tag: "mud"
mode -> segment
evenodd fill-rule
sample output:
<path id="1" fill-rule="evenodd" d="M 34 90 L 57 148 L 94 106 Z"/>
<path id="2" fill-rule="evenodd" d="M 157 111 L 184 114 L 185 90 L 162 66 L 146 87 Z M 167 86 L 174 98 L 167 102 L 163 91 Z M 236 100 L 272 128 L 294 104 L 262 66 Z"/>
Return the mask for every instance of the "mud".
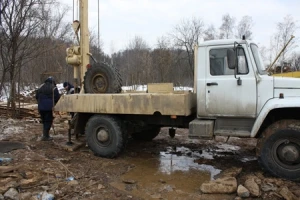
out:
<path id="1" fill-rule="evenodd" d="M 54 137 L 54 142 L 45 142 L 37 141 L 42 131 L 42 125 L 31 119 L 23 120 L 0 119 L 1 130 L 0 137 L 2 141 L 20 142 L 25 145 L 25 149 L 17 149 L 3 155 L 14 159 L 1 165 L 6 166 L 16 167 L 12 172 L 1 174 L 0 187 L 0 193 L 4 195 L 7 190 L 12 187 L 18 189 L 19 195 L 28 194 L 28 199 L 38 199 L 41 192 L 46 191 L 54 195 L 56 199 L 190 199 L 234 199 L 238 194 L 201 194 L 200 187 L 202 183 L 218 178 L 226 170 L 232 168 L 242 168 L 242 172 L 237 176 L 238 184 L 243 183 L 249 175 L 259 177 L 263 181 L 267 179 L 274 180 L 279 187 L 288 186 L 296 191 L 300 188 L 298 183 L 283 180 L 278 178 L 274 178 L 263 172 L 257 163 L 255 156 L 256 139 L 245 139 L 231 138 L 225 143 L 228 138 L 217 137 L 215 141 L 195 140 L 188 139 L 186 130 L 178 128 L 175 138 L 168 137 L 168 129 L 163 129 L 157 138 L 150 142 L 141 142 L 130 139 L 125 151 L 117 159 L 107 159 L 94 156 L 85 144 L 85 138 L 81 136 L 76 143 L 79 144 L 75 150 L 62 145 L 67 142 L 67 123 L 62 119 L 58 119 L 54 127 L 55 135 L 52 129 L 50 134 Z M 261 196 L 247 199 L 280 199 L 281 195 L 273 196 L 268 192 L 262 192 Z"/>

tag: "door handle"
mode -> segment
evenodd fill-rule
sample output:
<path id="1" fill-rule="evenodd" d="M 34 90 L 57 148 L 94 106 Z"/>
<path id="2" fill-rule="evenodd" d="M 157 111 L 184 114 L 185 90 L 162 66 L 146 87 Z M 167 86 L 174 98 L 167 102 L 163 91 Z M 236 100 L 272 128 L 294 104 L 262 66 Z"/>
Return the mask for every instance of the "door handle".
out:
<path id="1" fill-rule="evenodd" d="M 213 82 L 205 84 L 208 86 L 211 86 L 216 85 L 217 87 L 218 83 L 216 82 Z"/>

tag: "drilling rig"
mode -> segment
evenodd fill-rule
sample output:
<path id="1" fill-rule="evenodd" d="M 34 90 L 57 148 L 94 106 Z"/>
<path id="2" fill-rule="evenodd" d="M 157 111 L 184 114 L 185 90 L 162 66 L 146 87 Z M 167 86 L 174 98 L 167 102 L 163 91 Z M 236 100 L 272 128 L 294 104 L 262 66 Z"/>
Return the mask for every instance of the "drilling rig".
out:
<path id="1" fill-rule="evenodd" d="M 79 0 L 79 21 L 75 20 L 72 25 L 73 29 L 79 44 L 79 46 L 74 45 L 66 49 L 67 56 L 66 59 L 67 64 L 71 65 L 74 69 L 74 83 L 76 86 L 80 86 L 81 90 L 80 93 L 117 93 L 121 92 L 121 79 L 120 75 L 115 67 L 109 65 L 103 62 L 99 63 L 95 60 L 90 52 L 89 41 L 88 16 L 88 0 Z M 92 65 L 90 61 L 94 61 Z"/>

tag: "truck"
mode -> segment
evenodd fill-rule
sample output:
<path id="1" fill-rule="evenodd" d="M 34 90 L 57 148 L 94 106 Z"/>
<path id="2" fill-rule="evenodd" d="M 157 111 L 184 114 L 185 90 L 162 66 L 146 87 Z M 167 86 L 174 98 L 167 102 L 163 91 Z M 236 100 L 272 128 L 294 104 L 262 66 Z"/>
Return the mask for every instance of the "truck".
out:
<path id="1" fill-rule="evenodd" d="M 175 127 L 189 129 L 189 138 L 212 139 L 216 136 L 251 138 L 257 138 L 256 155 L 259 163 L 263 169 L 276 176 L 291 180 L 300 180 L 300 79 L 295 78 L 270 76 L 265 69 L 258 47 L 254 42 L 243 39 L 234 39 L 206 41 L 195 47 L 194 60 L 194 86 L 192 91 L 174 91 L 172 85 L 164 84 L 149 84 L 146 93 L 121 93 L 117 71 L 107 64 L 100 63 L 90 64 L 89 59 L 90 55 L 87 37 L 88 33 L 87 24 L 87 1 L 80 1 L 81 6 L 80 21 L 72 27 L 78 28 L 80 22 L 80 46 L 75 46 L 68 49 L 67 61 L 78 72 L 75 80 L 79 79 L 83 89 L 77 94 L 62 96 L 55 107 L 55 111 L 73 112 L 77 113 L 76 122 L 74 126 L 75 133 L 85 133 L 88 146 L 97 156 L 112 158 L 117 157 L 124 149 L 129 136 L 142 140 L 151 140 L 158 135 L 162 127 L 170 127 L 169 132 L 170 136 L 175 136 Z"/>

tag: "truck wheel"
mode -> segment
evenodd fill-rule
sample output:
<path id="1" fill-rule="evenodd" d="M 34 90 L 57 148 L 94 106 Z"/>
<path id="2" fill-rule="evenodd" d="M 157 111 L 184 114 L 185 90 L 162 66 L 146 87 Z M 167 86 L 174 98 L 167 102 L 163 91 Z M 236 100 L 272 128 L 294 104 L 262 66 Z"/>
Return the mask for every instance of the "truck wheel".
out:
<path id="1" fill-rule="evenodd" d="M 154 139 L 160 132 L 160 127 L 153 127 L 155 128 L 148 129 L 140 132 L 134 133 L 132 134 L 132 138 L 136 140 L 146 141 L 150 141 Z"/>
<path id="2" fill-rule="evenodd" d="M 258 162 L 262 167 L 273 175 L 276 176 L 295 181 L 300 180 L 300 121 L 294 120 L 282 120 L 277 122 L 276 122 L 270 126 L 264 131 L 261 139 L 259 139 L 257 147 Z"/>
<path id="3" fill-rule="evenodd" d="M 118 119 L 111 116 L 105 115 L 93 115 L 88 121 L 85 130 L 87 143 L 90 148 L 94 153 L 95 155 L 103 157 L 113 158 L 117 156 L 125 147 L 127 141 L 127 137 L 126 133 L 122 132 L 122 128 L 121 123 Z"/>
<path id="4" fill-rule="evenodd" d="M 120 93 L 121 91 L 122 82 L 121 77 L 117 69 L 104 63 L 97 63 L 87 70 L 84 77 L 84 87 L 85 93 Z"/>

